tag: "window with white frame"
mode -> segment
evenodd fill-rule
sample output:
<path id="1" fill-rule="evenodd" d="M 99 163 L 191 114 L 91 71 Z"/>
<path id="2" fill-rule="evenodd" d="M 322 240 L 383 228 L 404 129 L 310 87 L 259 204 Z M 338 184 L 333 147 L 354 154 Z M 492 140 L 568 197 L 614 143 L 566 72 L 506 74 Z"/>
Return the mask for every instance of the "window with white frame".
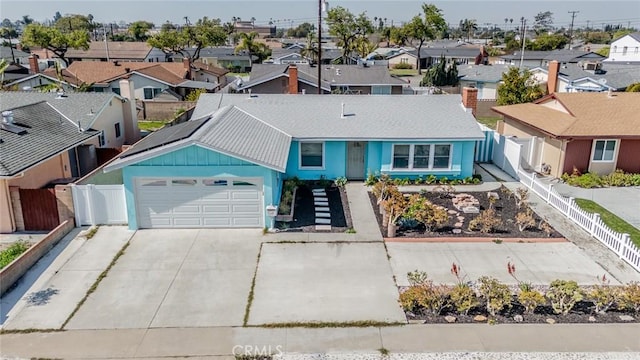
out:
<path id="1" fill-rule="evenodd" d="M 596 140 L 595 143 L 592 161 L 603 161 L 610 162 L 614 160 L 616 140 Z"/>
<path id="2" fill-rule="evenodd" d="M 301 142 L 299 146 L 300 146 L 300 168 L 324 168 L 324 143 L 320 142 Z"/>
<path id="3" fill-rule="evenodd" d="M 451 165 L 451 144 L 393 144 L 392 165 L 392 170 L 438 170 L 449 169 Z"/>

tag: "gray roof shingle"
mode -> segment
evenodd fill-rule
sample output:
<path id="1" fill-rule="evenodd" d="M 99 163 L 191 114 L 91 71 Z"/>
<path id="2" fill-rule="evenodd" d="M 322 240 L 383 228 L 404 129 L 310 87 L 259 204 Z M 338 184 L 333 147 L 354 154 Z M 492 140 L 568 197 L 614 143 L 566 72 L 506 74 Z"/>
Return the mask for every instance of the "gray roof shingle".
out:
<path id="1" fill-rule="evenodd" d="M 37 103 L 12 109 L 15 124 L 26 128 L 26 134 L 20 135 L 4 130 L 0 130 L 0 137 L 2 141 L 0 145 L 0 176 L 12 176 L 24 171 L 40 162 L 58 154 L 99 134 L 92 130 L 80 132 L 78 128 L 65 119 L 48 103 L 42 101 Z"/>
<path id="2" fill-rule="evenodd" d="M 495 64 L 493 65 L 459 65 L 457 68 L 460 79 L 466 81 L 475 81 L 496 83 L 502 81 L 502 74 L 508 71 L 508 69 L 513 65 L 507 65 Z"/>
<path id="3" fill-rule="evenodd" d="M 113 93 L 65 93 L 66 97 L 61 98 L 55 93 L 44 93 L 32 91 L 6 91 L 0 93 L 0 111 L 7 110 L 18 107 L 45 101 L 75 124 L 80 123 L 83 129 L 89 128 L 93 123 L 100 110 L 108 104 L 117 95 Z"/>

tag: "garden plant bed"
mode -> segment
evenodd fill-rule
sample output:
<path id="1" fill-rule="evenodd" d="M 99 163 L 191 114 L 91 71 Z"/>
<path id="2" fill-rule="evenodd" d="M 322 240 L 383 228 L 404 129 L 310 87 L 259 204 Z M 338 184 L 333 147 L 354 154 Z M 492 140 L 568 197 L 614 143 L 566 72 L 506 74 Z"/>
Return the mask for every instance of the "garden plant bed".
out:
<path id="1" fill-rule="evenodd" d="M 317 189 L 324 188 L 327 195 L 329 206 L 329 210 L 331 217 L 331 232 L 343 232 L 352 227 L 346 192 L 343 187 L 330 186 L 326 187 L 318 182 L 310 181 L 304 181 L 298 186 L 294 202 L 294 216 L 291 222 L 276 221 L 275 226 L 279 231 L 294 232 L 315 232 L 315 212 L 314 199 L 312 190 Z"/>
<path id="2" fill-rule="evenodd" d="M 495 239 L 508 239 L 517 242 L 541 241 L 547 239 L 561 239 L 562 235 L 554 229 L 549 226 L 550 231 L 548 233 L 538 228 L 542 220 L 539 216 L 531 211 L 536 225 L 520 231 L 515 219 L 518 213 L 527 211 L 528 207 L 526 203 L 521 205 L 521 209 L 517 206 L 514 194 L 503 186 L 494 192 L 500 196 L 493 205 L 497 218 L 501 219 L 501 224 L 496 231 L 485 233 L 478 231 L 469 231 L 469 222 L 477 217 L 479 213 L 466 213 L 453 207 L 452 196 L 447 196 L 441 192 L 426 191 L 419 194 L 435 205 L 444 207 L 449 213 L 449 218 L 445 223 L 429 232 L 420 224 L 413 228 L 408 228 L 400 222 L 396 234 L 401 242 L 403 238 L 419 240 L 421 238 L 466 238 L 470 241 L 477 241 L 481 238 L 487 238 L 489 242 Z M 388 234 L 386 225 L 382 221 L 382 215 L 375 196 L 370 191 L 369 196 L 381 233 L 385 238 Z M 490 208 L 488 192 L 463 192 L 475 198 L 480 212 Z M 460 229 L 460 233 L 454 233 L 455 228 Z M 456 192 L 451 195 L 463 194 Z M 415 193 L 404 193 L 410 195 Z"/>

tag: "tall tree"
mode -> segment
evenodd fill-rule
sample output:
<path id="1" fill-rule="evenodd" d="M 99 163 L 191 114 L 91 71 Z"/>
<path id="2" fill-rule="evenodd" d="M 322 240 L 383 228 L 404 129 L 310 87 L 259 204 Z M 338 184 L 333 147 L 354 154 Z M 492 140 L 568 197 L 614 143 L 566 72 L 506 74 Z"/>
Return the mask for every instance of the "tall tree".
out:
<path id="1" fill-rule="evenodd" d="M 441 10 L 434 5 L 430 4 L 423 4 L 422 7 L 423 14 L 414 17 L 409 23 L 405 25 L 406 33 L 418 43 L 417 52 L 418 50 L 417 62 L 416 66 L 419 74 L 422 74 L 421 69 L 420 53 L 422 47 L 426 41 L 435 39 L 440 36 L 447 26 L 442 14 Z"/>
<path id="2" fill-rule="evenodd" d="M 301 49 L 300 54 L 305 57 L 311 59 L 311 62 L 315 63 L 319 63 L 318 58 L 318 40 L 317 35 L 313 33 L 309 33 L 307 36 L 307 40 L 303 49 Z"/>
<path id="3" fill-rule="evenodd" d="M 87 16 L 78 14 L 68 14 L 58 19 L 55 23 L 54 26 L 62 32 L 71 32 L 75 30 L 83 30 L 88 32 L 92 32 L 94 30 L 95 26 L 92 21 L 93 17 L 91 15 Z"/>
<path id="4" fill-rule="evenodd" d="M 329 27 L 329 33 L 339 39 L 338 43 L 342 48 L 342 60 L 343 64 L 347 64 L 347 58 L 349 53 L 354 50 L 354 40 L 365 37 L 369 34 L 373 34 L 373 25 L 364 12 L 356 17 L 346 9 L 340 6 L 338 6 L 329 10 L 327 14 L 326 20 Z"/>
<path id="5" fill-rule="evenodd" d="M 245 50 L 248 54 L 250 67 L 253 65 L 253 61 L 252 57 L 259 51 L 258 46 L 259 43 L 254 40 L 259 36 L 257 32 L 244 33 L 240 32 L 239 35 L 239 44 L 235 48 L 235 52 L 237 53 Z"/>
<path id="6" fill-rule="evenodd" d="M 147 32 L 154 27 L 153 23 L 146 21 L 135 21 L 129 26 L 128 31 L 131 35 L 135 41 L 146 41 L 147 37 Z"/>
<path id="7" fill-rule="evenodd" d="M 55 27 L 46 27 L 40 24 L 34 23 L 26 26 L 22 35 L 22 43 L 28 46 L 38 46 L 50 50 L 57 56 L 67 65 L 69 65 L 68 59 L 65 56 L 68 49 L 88 49 L 90 39 L 89 32 L 85 30 L 75 30 L 68 32 L 64 32 Z"/>
<path id="8" fill-rule="evenodd" d="M 457 66 L 454 62 L 448 63 L 443 55 L 441 57 L 439 63 L 434 66 L 430 68 L 426 71 L 422 81 L 421 80 L 420 86 L 453 86 L 457 85 L 459 80 Z"/>
<path id="9" fill-rule="evenodd" d="M 28 15 L 23 15 L 21 20 L 20 20 L 22 24 L 27 25 L 28 25 L 34 22 L 33 18 L 32 18 Z"/>
<path id="10" fill-rule="evenodd" d="M 520 71 L 517 67 L 512 67 L 502 75 L 502 81 L 497 90 L 497 105 L 507 105 L 531 102 L 545 95 L 545 91 L 540 86 L 533 78 L 529 70 Z"/>
<path id="11" fill-rule="evenodd" d="M 537 36 L 535 40 L 530 43 L 527 41 L 528 46 L 526 47 L 530 50 L 543 51 L 548 51 L 558 49 L 562 49 L 569 41 L 568 37 L 561 34 L 542 34 Z"/>
<path id="12" fill-rule="evenodd" d="M 460 26 L 461 30 L 467 35 L 467 43 L 470 39 L 471 35 L 471 33 L 475 32 L 478 28 L 477 23 L 475 19 L 466 19 L 462 20 L 461 19 Z"/>
<path id="13" fill-rule="evenodd" d="M 401 46 L 406 46 L 409 41 L 409 35 L 407 32 L 405 27 L 392 27 L 390 33 L 391 42 L 392 40 L 396 45 Z"/>
<path id="14" fill-rule="evenodd" d="M 195 61 L 199 58 L 201 49 L 205 47 L 224 45 L 227 39 L 227 35 L 221 25 L 219 19 L 211 19 L 204 17 L 196 22 L 195 25 L 185 26 L 179 29 L 172 28 L 164 25 L 160 32 L 147 40 L 148 44 L 161 50 L 167 54 L 179 54 L 186 58 L 190 58 Z M 192 54 L 186 49 L 194 49 Z"/>
<path id="15" fill-rule="evenodd" d="M 540 12 L 535 16 L 533 28 L 538 35 L 542 34 L 551 30 L 553 22 L 553 13 L 549 11 Z"/>
<path id="16" fill-rule="evenodd" d="M 58 20 L 63 17 L 62 16 L 60 12 L 58 11 L 56 11 L 53 17 L 53 21 L 54 23 L 58 21 Z"/>

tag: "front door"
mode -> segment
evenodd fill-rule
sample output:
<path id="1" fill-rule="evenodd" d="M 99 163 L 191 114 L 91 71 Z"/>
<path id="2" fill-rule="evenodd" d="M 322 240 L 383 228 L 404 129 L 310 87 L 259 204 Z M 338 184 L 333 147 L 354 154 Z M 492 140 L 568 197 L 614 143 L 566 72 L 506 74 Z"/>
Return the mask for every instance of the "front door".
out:
<path id="1" fill-rule="evenodd" d="M 347 162 L 346 177 L 351 180 L 361 180 L 365 178 L 365 152 L 366 142 L 347 142 Z"/>

